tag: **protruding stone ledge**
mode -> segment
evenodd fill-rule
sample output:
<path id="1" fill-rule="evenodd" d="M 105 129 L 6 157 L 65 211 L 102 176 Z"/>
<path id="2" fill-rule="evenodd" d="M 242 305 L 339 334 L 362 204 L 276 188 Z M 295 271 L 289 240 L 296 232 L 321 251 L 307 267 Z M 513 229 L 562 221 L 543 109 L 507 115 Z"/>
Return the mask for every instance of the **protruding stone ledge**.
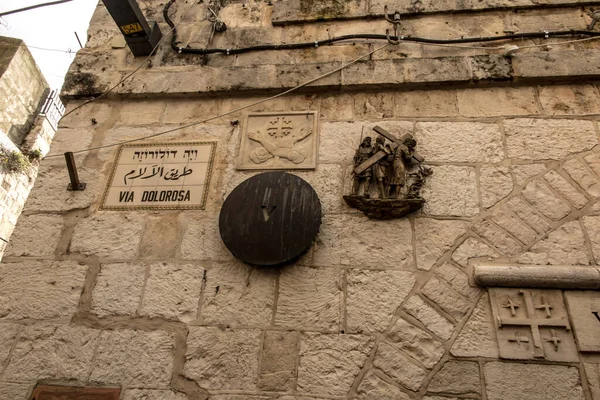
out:
<path id="1" fill-rule="evenodd" d="M 600 289 L 600 268 L 592 266 L 585 266 L 565 265 L 561 266 L 549 265 L 486 264 L 473 265 L 473 280 L 477 285 L 485 287 L 519 287 L 542 288 L 575 289 L 589 290 L 594 289 Z"/>

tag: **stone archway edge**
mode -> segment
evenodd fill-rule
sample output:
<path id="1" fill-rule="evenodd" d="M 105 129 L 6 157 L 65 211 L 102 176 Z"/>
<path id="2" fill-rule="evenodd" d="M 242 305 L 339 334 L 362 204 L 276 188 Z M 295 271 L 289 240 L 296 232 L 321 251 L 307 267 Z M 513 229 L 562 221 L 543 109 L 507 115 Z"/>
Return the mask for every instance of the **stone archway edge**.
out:
<path id="1" fill-rule="evenodd" d="M 600 268 L 593 266 L 563 265 L 527 265 L 496 263 L 491 263 L 487 264 L 479 264 L 473 266 L 473 279 L 476 284 L 483 287 L 520 287 L 543 288 L 572 289 L 589 290 L 600 289 Z"/>

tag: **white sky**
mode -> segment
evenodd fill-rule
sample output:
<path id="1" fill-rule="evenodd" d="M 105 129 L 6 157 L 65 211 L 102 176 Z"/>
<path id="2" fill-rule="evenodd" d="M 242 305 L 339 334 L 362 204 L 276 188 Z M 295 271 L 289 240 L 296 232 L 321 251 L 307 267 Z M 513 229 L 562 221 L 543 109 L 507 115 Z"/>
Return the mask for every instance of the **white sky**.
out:
<path id="1" fill-rule="evenodd" d="M 23 39 L 28 46 L 32 46 L 53 49 L 78 51 L 80 47 L 74 33 L 76 31 L 84 47 L 87 39 L 87 29 L 93 12 L 99 0 L 74 0 L 67 3 L 45 7 L 10 15 L 0 18 L 0 36 L 8 36 Z M 28 47 L 49 84 L 52 89 L 60 89 L 65 75 L 75 55 L 64 52 L 60 52 L 41 50 Z M 53 0 L 0 0 L 0 12 L 22 8 L 32 5 L 46 3 Z"/>

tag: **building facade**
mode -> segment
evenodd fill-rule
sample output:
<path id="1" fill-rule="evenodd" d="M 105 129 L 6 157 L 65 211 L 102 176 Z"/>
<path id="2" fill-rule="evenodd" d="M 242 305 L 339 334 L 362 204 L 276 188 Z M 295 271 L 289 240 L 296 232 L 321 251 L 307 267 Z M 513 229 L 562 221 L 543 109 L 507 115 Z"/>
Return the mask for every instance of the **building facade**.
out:
<path id="1" fill-rule="evenodd" d="M 56 95 L 56 102 L 51 97 L 47 103 L 50 91 L 47 82 L 38 68 L 31 54 L 22 40 L 0 36 L 0 211 L 0 259 L 24 205 L 26 198 L 35 180 L 39 158 L 49 150 L 49 144 L 57 128 L 48 112 L 57 104 L 62 105 Z"/>
<path id="2" fill-rule="evenodd" d="M 315 2 L 304 0 L 168 3 L 167 15 L 178 26 L 173 50 L 163 1 L 149 0 L 140 3 L 146 17 L 157 21 L 166 38 L 152 58 L 133 57 L 102 3 L 92 18 L 87 46 L 78 53 L 62 91 L 69 114 L 62 120 L 0 267 L 0 399 L 27 399 L 36 385 L 120 387 L 122 400 L 411 399 L 417 400 L 600 399 L 600 291 L 591 289 L 598 278 L 600 251 L 599 42 L 592 33 L 573 35 L 567 31 L 598 31 L 593 21 L 600 2 L 568 0 L 461 1 L 369 0 Z M 303 178 L 318 193 L 322 212 L 320 231 L 308 251 L 292 263 L 281 267 L 254 267 L 235 258 L 221 240 L 218 217 L 226 199 L 240 183 L 273 167 Z M 366 216 L 343 200 L 353 189 L 356 151 L 366 136 L 377 140 L 376 125 L 398 138 L 410 133 L 431 174 L 423 185 L 424 208 L 402 218 L 381 221 Z M 150 193 L 144 210 L 143 189 L 112 191 L 123 178 L 125 187 L 135 188 L 149 169 L 163 177 L 166 155 L 187 150 L 208 161 L 200 188 L 202 207 L 187 207 L 179 196 L 173 207 L 155 208 Z M 302 125 L 309 115 L 315 125 L 288 129 L 297 138 L 286 149 L 312 141 L 300 151 L 274 156 L 261 134 L 284 135 L 276 124 Z M 484 264 L 513 266 L 515 274 L 476 282 L 476 268 Z M 72 151 L 85 191 L 67 191 L 69 177 L 62 153 Z M 261 44 L 311 43 L 310 48 L 237 52 L 233 50 Z M 406 39 L 474 39 L 463 43 L 435 43 Z M 224 49 L 221 54 L 185 54 L 204 47 Z M 94 102 L 83 103 L 115 86 L 114 90 Z M 320 41 L 358 34 L 326 45 Z M 480 38 L 509 35 L 504 40 L 484 41 Z"/>

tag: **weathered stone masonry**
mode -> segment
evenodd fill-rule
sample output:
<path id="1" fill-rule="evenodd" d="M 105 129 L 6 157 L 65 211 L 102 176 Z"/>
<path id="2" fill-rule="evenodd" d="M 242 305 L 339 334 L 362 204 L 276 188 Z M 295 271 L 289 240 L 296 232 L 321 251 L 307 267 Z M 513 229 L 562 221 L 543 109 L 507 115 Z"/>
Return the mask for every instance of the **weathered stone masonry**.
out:
<path id="1" fill-rule="evenodd" d="M 89 186 L 82 192 L 67 192 L 68 175 L 62 157 L 45 159 L 0 268 L 0 399 L 25 399 L 36 383 L 120 387 L 125 400 L 402 399 L 600 399 L 600 356 L 577 335 L 569 360 L 501 358 L 489 291 L 469 282 L 470 259 L 482 257 L 520 264 L 597 266 L 600 258 L 600 108 L 598 40 L 559 45 L 553 40 L 514 41 L 519 46 L 543 44 L 504 58 L 504 50 L 468 49 L 405 44 L 388 48 L 300 91 L 216 120 L 157 137 L 153 141 L 217 141 L 217 157 L 205 211 L 101 211 L 99 206 L 117 150 L 115 146 L 76 155 L 80 176 Z M 311 79 L 382 45 L 363 41 L 314 49 L 209 57 L 177 55 L 165 44 L 149 64 L 105 98 L 82 107 L 64 119 L 51 147 L 51 155 L 149 135 L 224 113 Z M 319 164 L 315 171 L 293 172 L 312 184 L 321 199 L 324 216 L 318 240 L 306 255 L 292 265 L 277 269 L 250 267 L 235 260 L 220 241 L 217 219 L 224 198 L 238 184 L 255 173 L 235 170 L 244 112 L 316 110 L 320 118 Z M 427 203 L 422 212 L 396 221 L 371 221 L 342 201 L 352 185 L 352 158 L 362 136 L 371 135 L 374 124 L 397 134 L 413 133 L 427 164 L 435 171 L 423 190 Z M 514 32 L 586 28 L 598 3 L 563 0 L 548 2 L 391 1 L 388 6 L 403 11 L 403 33 L 426 37 L 486 36 Z M 261 43 L 295 42 L 359 32 L 384 33 L 389 24 L 379 19 L 384 3 L 373 1 L 335 2 L 325 11 L 310 1 L 232 2 L 218 10 L 229 30 L 215 35 L 210 46 L 237 47 Z M 87 96 L 103 92 L 140 64 L 126 49 L 111 49 L 111 40 L 119 33 L 101 4 L 93 18 L 87 47 L 79 52 L 63 90 L 72 110 Z M 206 3 L 193 5 L 178 29 L 182 45 L 205 46 L 211 32 Z M 578 292 L 557 291 L 571 317 L 581 311 Z M 161 14 L 163 1 L 141 2 L 167 33 Z M 179 2 L 173 21 L 178 21 L 191 3 Z"/>

